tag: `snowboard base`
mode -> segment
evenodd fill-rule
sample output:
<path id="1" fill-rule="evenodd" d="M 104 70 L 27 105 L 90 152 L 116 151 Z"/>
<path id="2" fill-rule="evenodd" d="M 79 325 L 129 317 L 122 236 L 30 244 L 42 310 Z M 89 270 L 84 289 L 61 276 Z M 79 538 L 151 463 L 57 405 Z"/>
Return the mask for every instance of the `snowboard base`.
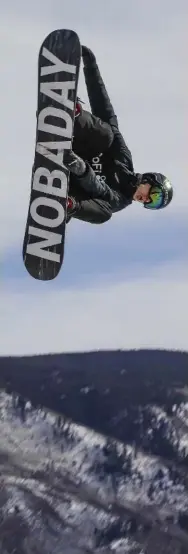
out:
<path id="1" fill-rule="evenodd" d="M 36 279 L 43 280 L 51 280 L 57 276 L 63 263 L 67 208 L 67 200 L 69 184 L 69 172 L 63 164 L 64 152 L 71 149 L 72 143 L 78 82 L 81 54 L 81 47 L 79 39 L 76 33 L 70 30 L 55 30 L 46 37 L 40 49 L 38 61 L 38 96 L 35 156 L 32 174 L 30 202 L 23 246 L 23 258 L 25 266 L 30 275 Z"/>

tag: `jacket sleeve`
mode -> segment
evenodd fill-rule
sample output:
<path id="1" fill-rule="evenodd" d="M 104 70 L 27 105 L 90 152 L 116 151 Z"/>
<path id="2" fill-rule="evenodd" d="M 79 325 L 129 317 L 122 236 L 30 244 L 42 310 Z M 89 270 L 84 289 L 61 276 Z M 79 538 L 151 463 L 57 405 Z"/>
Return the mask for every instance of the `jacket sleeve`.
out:
<path id="1" fill-rule="evenodd" d="M 76 177 L 78 183 L 88 194 L 91 199 L 100 199 L 109 204 L 111 209 L 113 213 L 121 210 L 130 203 L 121 192 L 114 190 L 109 187 L 107 183 L 100 179 L 100 177 L 96 175 L 90 165 L 86 161 L 86 171 L 83 176 Z"/>
<path id="2" fill-rule="evenodd" d="M 119 130 L 118 121 L 117 116 L 116 116 L 101 75 L 97 64 L 94 57 L 94 60 L 88 56 L 87 61 L 84 66 L 84 73 L 86 85 L 92 113 L 110 125 L 113 131 L 114 137 L 114 141 L 112 147 L 112 153 L 115 163 L 119 166 L 131 172 L 134 172 L 132 157 L 131 153 L 123 138 L 123 137 Z"/>

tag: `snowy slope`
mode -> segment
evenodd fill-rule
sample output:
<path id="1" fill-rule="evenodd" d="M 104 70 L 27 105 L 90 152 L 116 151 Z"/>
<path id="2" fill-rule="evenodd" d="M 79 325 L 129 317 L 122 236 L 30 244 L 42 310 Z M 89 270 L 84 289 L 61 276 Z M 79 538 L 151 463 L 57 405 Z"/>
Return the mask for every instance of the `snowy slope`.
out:
<path id="1" fill-rule="evenodd" d="M 51 412 L 33 409 L 31 405 L 18 404 L 18 399 L 1 391 L 0 399 L 0 554 L 49 554 L 103 552 L 142 554 L 168 553 L 183 554 L 188 551 L 188 508 L 187 473 L 184 465 L 171 464 L 167 459 L 145 453 L 132 446 L 108 439 L 104 436 L 82 426 L 76 425 Z M 188 443 L 188 406 L 186 402 L 173 408 L 173 415 L 170 419 L 159 407 L 152 406 L 152 423 L 145 432 L 151 442 L 156 431 L 163 436 L 165 431 L 180 459 L 185 456 Z"/>

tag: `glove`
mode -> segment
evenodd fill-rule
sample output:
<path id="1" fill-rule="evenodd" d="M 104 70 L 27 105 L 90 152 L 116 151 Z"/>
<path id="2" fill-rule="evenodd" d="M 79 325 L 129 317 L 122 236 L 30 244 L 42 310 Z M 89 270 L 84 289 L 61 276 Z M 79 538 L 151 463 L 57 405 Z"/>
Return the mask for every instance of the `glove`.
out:
<path id="1" fill-rule="evenodd" d="M 82 48 L 82 54 L 83 62 L 85 67 L 88 66 L 95 65 L 96 63 L 96 59 L 94 54 L 90 49 L 83 45 Z"/>
<path id="2" fill-rule="evenodd" d="M 77 176 L 83 176 L 86 170 L 86 165 L 83 159 L 78 156 L 71 150 L 69 151 L 69 150 L 64 152 L 64 158 L 63 162 L 65 166 L 73 174 Z"/>

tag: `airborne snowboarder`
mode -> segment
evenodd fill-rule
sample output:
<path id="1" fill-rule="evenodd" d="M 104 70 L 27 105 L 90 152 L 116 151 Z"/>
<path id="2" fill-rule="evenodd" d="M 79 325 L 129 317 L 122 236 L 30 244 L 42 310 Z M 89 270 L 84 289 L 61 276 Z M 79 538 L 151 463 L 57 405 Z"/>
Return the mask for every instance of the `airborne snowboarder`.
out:
<path id="1" fill-rule="evenodd" d="M 92 223 L 103 223 L 111 218 L 112 214 L 123 209 L 135 201 L 143 203 L 144 207 L 153 210 L 163 208 L 169 204 L 172 199 L 173 193 L 172 185 L 163 174 L 155 172 L 149 172 L 142 174 L 134 172 L 132 156 L 119 130 L 118 121 L 111 103 L 97 64 L 95 56 L 89 48 L 82 46 L 82 52 L 85 80 L 91 108 L 91 112 L 84 110 L 80 101 L 77 102 L 72 151 L 65 153 L 64 164 L 70 169 L 70 180 L 67 222 L 73 217 Z"/>

